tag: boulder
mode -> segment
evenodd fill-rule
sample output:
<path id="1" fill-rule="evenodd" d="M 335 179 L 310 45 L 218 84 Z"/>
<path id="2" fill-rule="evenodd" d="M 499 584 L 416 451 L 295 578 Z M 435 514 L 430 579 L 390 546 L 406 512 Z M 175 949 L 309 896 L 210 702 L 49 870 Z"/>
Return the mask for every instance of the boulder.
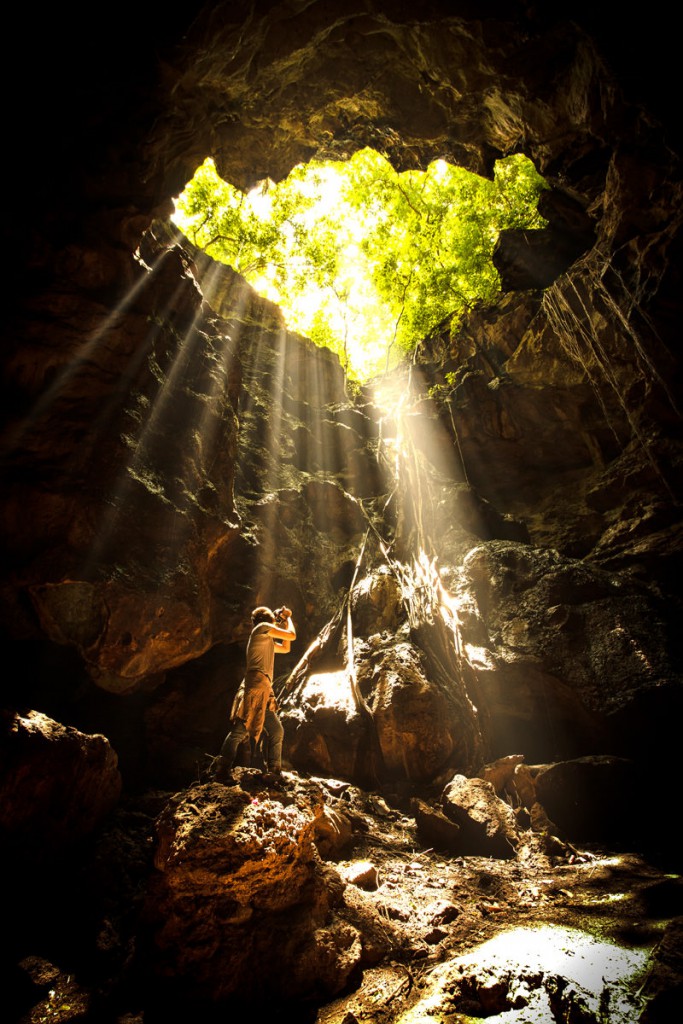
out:
<path id="1" fill-rule="evenodd" d="M 273 999 L 305 998 L 323 992 L 329 997 L 342 989 L 362 956 L 360 934 L 336 914 L 345 884 L 334 869 L 323 864 L 316 849 L 316 820 L 321 811 L 320 791 L 312 784 L 301 784 L 273 794 L 259 786 L 257 774 L 246 770 L 241 785 L 229 787 L 216 783 L 195 786 L 173 797 L 157 821 L 155 864 L 157 871 L 149 887 L 144 914 L 149 928 L 146 952 L 154 975 L 175 978 L 186 992 L 218 1003 L 236 994 L 259 1005 Z"/>
<path id="2" fill-rule="evenodd" d="M 642 812 L 638 810 L 641 803 L 642 785 L 639 774 L 632 760 L 606 755 L 595 755 L 575 759 L 541 767 L 535 776 L 537 798 L 549 816 L 558 825 L 563 837 L 575 842 L 586 841 L 621 841 L 637 834 L 642 827 Z"/>
<path id="3" fill-rule="evenodd" d="M 450 819 L 438 808 L 433 807 L 418 798 L 412 798 L 410 807 L 416 822 L 419 836 L 424 843 L 439 850 L 446 850 L 454 854 L 462 854 L 461 826 Z"/>
<path id="4" fill-rule="evenodd" d="M 481 779 L 471 779 L 456 774 L 442 792 L 441 801 L 445 815 L 459 826 L 461 831 L 461 852 L 466 855 L 495 857 L 506 859 L 514 857 L 519 841 L 514 814 L 510 806 L 497 796 L 492 784 Z"/>
<path id="5" fill-rule="evenodd" d="M 118 803 L 122 787 L 117 756 L 106 737 L 98 734 L 90 735 L 60 723 L 37 711 L 23 713 L 3 711 L 0 717 L 0 833 L 4 854 L 40 863 L 68 851 L 96 829 Z"/>

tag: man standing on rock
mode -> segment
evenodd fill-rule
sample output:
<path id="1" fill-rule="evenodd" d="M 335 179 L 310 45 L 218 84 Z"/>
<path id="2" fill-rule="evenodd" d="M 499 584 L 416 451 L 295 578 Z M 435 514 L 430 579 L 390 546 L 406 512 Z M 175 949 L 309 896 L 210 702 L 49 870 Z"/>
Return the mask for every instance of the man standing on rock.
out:
<path id="1" fill-rule="evenodd" d="M 282 607 L 274 612 L 266 606 L 258 606 L 251 613 L 252 628 L 246 651 L 246 673 L 233 705 L 231 714 L 232 726 L 224 740 L 214 766 L 214 775 L 217 781 L 232 781 L 231 774 L 238 747 L 248 738 L 250 743 L 250 765 L 262 732 L 266 732 L 268 739 L 267 771 L 266 782 L 276 781 L 281 771 L 281 760 L 284 731 L 278 716 L 273 684 L 275 654 L 284 654 L 289 652 L 296 633 L 290 608 Z"/>

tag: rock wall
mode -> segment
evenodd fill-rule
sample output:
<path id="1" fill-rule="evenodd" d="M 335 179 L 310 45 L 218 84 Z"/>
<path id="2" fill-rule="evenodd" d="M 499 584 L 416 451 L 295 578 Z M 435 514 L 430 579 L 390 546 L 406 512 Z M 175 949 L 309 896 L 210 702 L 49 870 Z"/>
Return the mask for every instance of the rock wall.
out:
<path id="1" fill-rule="evenodd" d="M 2 634 L 13 666 L 4 702 L 10 708 L 26 705 L 120 743 L 126 778 L 187 780 L 220 742 L 231 695 L 240 679 L 248 613 L 253 604 L 285 601 L 295 609 L 301 654 L 349 597 L 358 659 L 354 708 L 366 707 L 350 750 L 316 726 L 303 748 L 289 730 L 290 755 L 334 771 L 421 781 L 521 749 L 541 758 L 628 749 L 643 711 L 665 726 L 680 703 L 679 587 L 680 373 L 676 349 L 679 299 L 680 175 L 675 133 L 647 83 L 620 76 L 625 50 L 595 13 L 536 15 L 522 5 L 411 5 L 310 3 L 211 4 L 158 20 L 121 7 L 118 22 L 85 54 L 66 25 L 32 28 L 41 119 L 29 101 L 12 110 L 13 142 L 23 161 L 26 203 L 10 203 L 1 228 L 10 262 L 3 333 Z M 497 157 L 523 150 L 553 186 L 552 231 L 541 239 L 502 239 L 498 258 L 506 290 L 497 307 L 475 310 L 458 335 L 427 338 L 406 387 L 414 400 L 409 432 L 414 458 L 397 492 L 377 448 L 396 428 L 369 391 L 352 396 L 334 357 L 287 331 L 277 310 L 254 295 L 236 275 L 167 237 L 171 202 L 207 155 L 235 185 L 282 177 L 301 159 L 344 156 L 367 144 L 381 149 L 400 170 L 442 157 L 487 174 Z M 415 601 L 413 556 L 435 557 L 450 609 L 425 636 Z M 359 612 L 383 559 L 400 583 L 397 613 L 388 623 L 382 603 L 366 621 Z M 344 671 L 349 622 L 329 649 L 332 671 Z M 368 518 L 380 529 L 391 556 L 371 544 L 358 562 Z M 304 700 L 293 717 L 312 718 Z"/>

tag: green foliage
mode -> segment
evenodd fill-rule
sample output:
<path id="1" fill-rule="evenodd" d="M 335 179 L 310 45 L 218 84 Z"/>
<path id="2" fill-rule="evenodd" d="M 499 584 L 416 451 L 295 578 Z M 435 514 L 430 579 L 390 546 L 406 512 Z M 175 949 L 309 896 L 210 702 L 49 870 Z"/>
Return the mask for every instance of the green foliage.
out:
<path id="1" fill-rule="evenodd" d="M 428 396 L 438 401 L 448 401 L 457 382 L 457 374 L 451 371 L 445 373 L 443 382 L 435 384 L 428 388 Z"/>
<path id="2" fill-rule="evenodd" d="M 350 377 L 363 380 L 395 365 L 438 325 L 448 321 L 453 328 L 474 302 L 495 297 L 500 281 L 490 259 L 500 231 L 507 228 L 536 228 L 545 225 L 537 210 L 538 197 L 545 184 L 528 159 L 516 155 L 497 162 L 492 181 L 437 160 L 424 171 L 396 172 L 381 154 L 366 148 L 348 161 L 300 165 L 277 187 L 270 181 L 246 195 L 218 178 L 211 160 L 205 161 L 177 203 L 175 221 L 196 245 L 241 272 L 257 290 L 282 306 L 289 326 L 337 352 Z"/>

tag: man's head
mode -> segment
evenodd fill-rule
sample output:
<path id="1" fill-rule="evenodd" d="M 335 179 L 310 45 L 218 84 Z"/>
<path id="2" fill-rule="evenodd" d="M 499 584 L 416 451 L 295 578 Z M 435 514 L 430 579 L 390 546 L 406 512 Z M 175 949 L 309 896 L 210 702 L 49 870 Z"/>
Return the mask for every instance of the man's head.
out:
<path id="1" fill-rule="evenodd" d="M 252 611 L 251 616 L 252 623 L 256 625 L 263 622 L 268 622 L 273 623 L 275 620 L 275 616 L 272 610 L 266 606 L 259 606 Z"/>

